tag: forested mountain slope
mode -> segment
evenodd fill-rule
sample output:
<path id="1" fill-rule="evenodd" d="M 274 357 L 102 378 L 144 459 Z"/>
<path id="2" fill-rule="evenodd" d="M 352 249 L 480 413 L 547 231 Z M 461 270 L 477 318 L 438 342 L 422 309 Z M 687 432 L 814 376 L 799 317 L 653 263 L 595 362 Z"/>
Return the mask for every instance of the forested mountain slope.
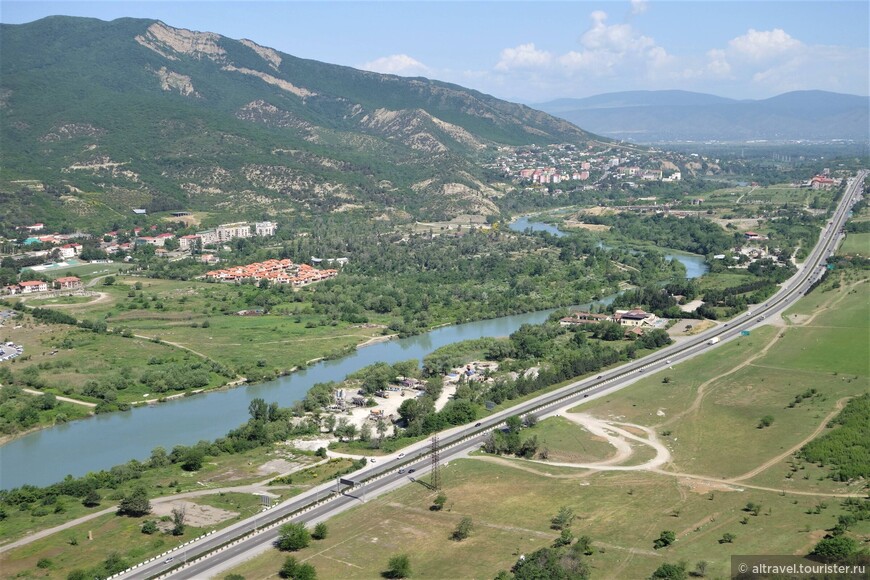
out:
<path id="1" fill-rule="evenodd" d="M 212 33 L 177 29 L 156 20 L 122 19 L 111 21 L 57 16 L 22 25 L 2 25 L 0 40 L 3 65 L 0 71 L 3 164 L 0 174 L 5 204 L 27 179 L 45 183 L 63 210 L 82 214 L 97 211 L 129 212 L 130 208 L 228 210 L 264 214 L 287 210 L 318 212 L 361 208 L 365 211 L 404 210 L 413 215 L 438 218 L 467 212 L 495 213 L 492 197 L 499 193 L 485 184 L 486 177 L 475 160 L 488 148 L 503 144 L 582 142 L 594 137 L 561 119 L 455 85 L 424 79 L 384 75 L 294 57 L 246 40 L 234 40 Z"/>

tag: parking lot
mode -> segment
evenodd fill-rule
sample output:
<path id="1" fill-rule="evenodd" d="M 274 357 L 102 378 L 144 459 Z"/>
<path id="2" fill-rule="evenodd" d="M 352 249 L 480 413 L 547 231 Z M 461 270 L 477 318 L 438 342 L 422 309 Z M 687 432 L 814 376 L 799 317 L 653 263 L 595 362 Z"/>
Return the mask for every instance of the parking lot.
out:
<path id="1" fill-rule="evenodd" d="M 5 361 L 10 360 L 17 357 L 21 355 L 23 351 L 23 347 L 21 345 L 17 345 L 11 342 L 8 342 L 1 346 L 0 347 L 0 361 Z"/>

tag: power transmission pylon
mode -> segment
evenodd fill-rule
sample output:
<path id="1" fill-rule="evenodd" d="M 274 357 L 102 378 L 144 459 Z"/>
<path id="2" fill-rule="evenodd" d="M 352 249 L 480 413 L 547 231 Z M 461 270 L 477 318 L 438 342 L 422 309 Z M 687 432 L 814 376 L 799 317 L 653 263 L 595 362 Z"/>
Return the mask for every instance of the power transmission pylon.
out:
<path id="1" fill-rule="evenodd" d="M 434 490 L 440 490 L 441 486 L 440 461 L 438 442 L 437 435 L 432 437 L 431 442 L 431 484 Z"/>

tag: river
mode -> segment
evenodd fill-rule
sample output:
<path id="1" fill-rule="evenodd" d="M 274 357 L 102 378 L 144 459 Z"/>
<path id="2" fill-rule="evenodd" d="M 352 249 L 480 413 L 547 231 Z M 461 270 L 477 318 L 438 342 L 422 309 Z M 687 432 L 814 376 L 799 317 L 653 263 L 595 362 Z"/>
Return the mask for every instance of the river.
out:
<path id="1" fill-rule="evenodd" d="M 68 474 L 78 476 L 123 463 L 133 458 L 145 460 L 154 447 L 162 446 L 168 450 L 177 445 L 192 445 L 201 440 L 214 440 L 248 420 L 248 404 L 255 398 L 263 398 L 268 403 L 276 401 L 283 407 L 302 399 L 309 388 L 317 383 L 342 380 L 349 374 L 378 361 L 390 363 L 411 359 L 420 360 L 437 348 L 459 341 L 484 337 L 508 336 L 523 324 L 543 323 L 553 309 L 439 328 L 421 335 L 375 344 L 358 350 L 340 359 L 317 363 L 302 371 L 265 383 L 181 398 L 152 406 L 139 407 L 127 412 L 101 415 L 35 432 L 14 440 L 0 447 L 0 489 L 8 489 L 26 484 L 43 486 L 61 480 Z M 688 277 L 701 276 L 706 270 L 701 256 L 675 254 L 670 257 L 686 264 Z M 556 235 L 565 235 L 553 226 L 523 219 L 510 225 L 521 232 L 528 227 L 550 231 Z M 595 303 L 608 304 L 614 299 L 612 295 Z"/>
<path id="2" fill-rule="evenodd" d="M 696 254 L 675 252 L 673 253 L 665 253 L 665 258 L 669 260 L 677 260 L 685 266 L 686 270 L 686 278 L 690 279 L 702 276 L 709 271 L 704 256 Z M 567 234 L 554 225 L 530 220 L 528 217 L 522 217 L 510 223 L 509 228 L 515 231 L 522 232 L 527 230 L 548 232 L 554 236 L 561 237 Z M 601 244 L 601 247 L 606 248 L 605 244 Z"/>

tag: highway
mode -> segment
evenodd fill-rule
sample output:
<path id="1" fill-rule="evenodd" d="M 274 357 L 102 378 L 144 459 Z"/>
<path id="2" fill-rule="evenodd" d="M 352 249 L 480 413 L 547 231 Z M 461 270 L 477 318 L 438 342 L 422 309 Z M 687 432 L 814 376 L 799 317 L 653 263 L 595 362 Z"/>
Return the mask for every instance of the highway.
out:
<path id="1" fill-rule="evenodd" d="M 338 494 L 336 483 L 325 484 L 227 528 L 203 537 L 112 577 L 137 579 L 154 578 L 207 578 L 219 573 L 229 565 L 268 547 L 277 539 L 280 526 L 291 521 L 309 524 L 331 517 L 372 497 L 413 481 L 428 472 L 431 464 L 429 442 L 420 442 L 407 449 L 402 457 L 384 458 L 347 477 L 354 482 Z M 823 275 L 827 258 L 833 254 L 842 237 L 840 232 L 851 207 L 861 194 L 867 171 L 862 169 L 850 182 L 830 222 L 821 232 L 820 240 L 793 277 L 784 283 L 780 290 L 763 304 L 736 318 L 687 340 L 593 377 L 583 379 L 490 416 L 479 423 L 455 428 L 439 434 L 440 461 L 444 463 L 482 445 L 491 431 L 503 426 L 506 417 L 531 413 L 544 415 L 562 406 L 622 389 L 651 372 L 673 365 L 713 349 L 786 309 L 807 292 L 811 285 Z M 719 339 L 716 344 L 708 344 L 713 337 Z"/>

